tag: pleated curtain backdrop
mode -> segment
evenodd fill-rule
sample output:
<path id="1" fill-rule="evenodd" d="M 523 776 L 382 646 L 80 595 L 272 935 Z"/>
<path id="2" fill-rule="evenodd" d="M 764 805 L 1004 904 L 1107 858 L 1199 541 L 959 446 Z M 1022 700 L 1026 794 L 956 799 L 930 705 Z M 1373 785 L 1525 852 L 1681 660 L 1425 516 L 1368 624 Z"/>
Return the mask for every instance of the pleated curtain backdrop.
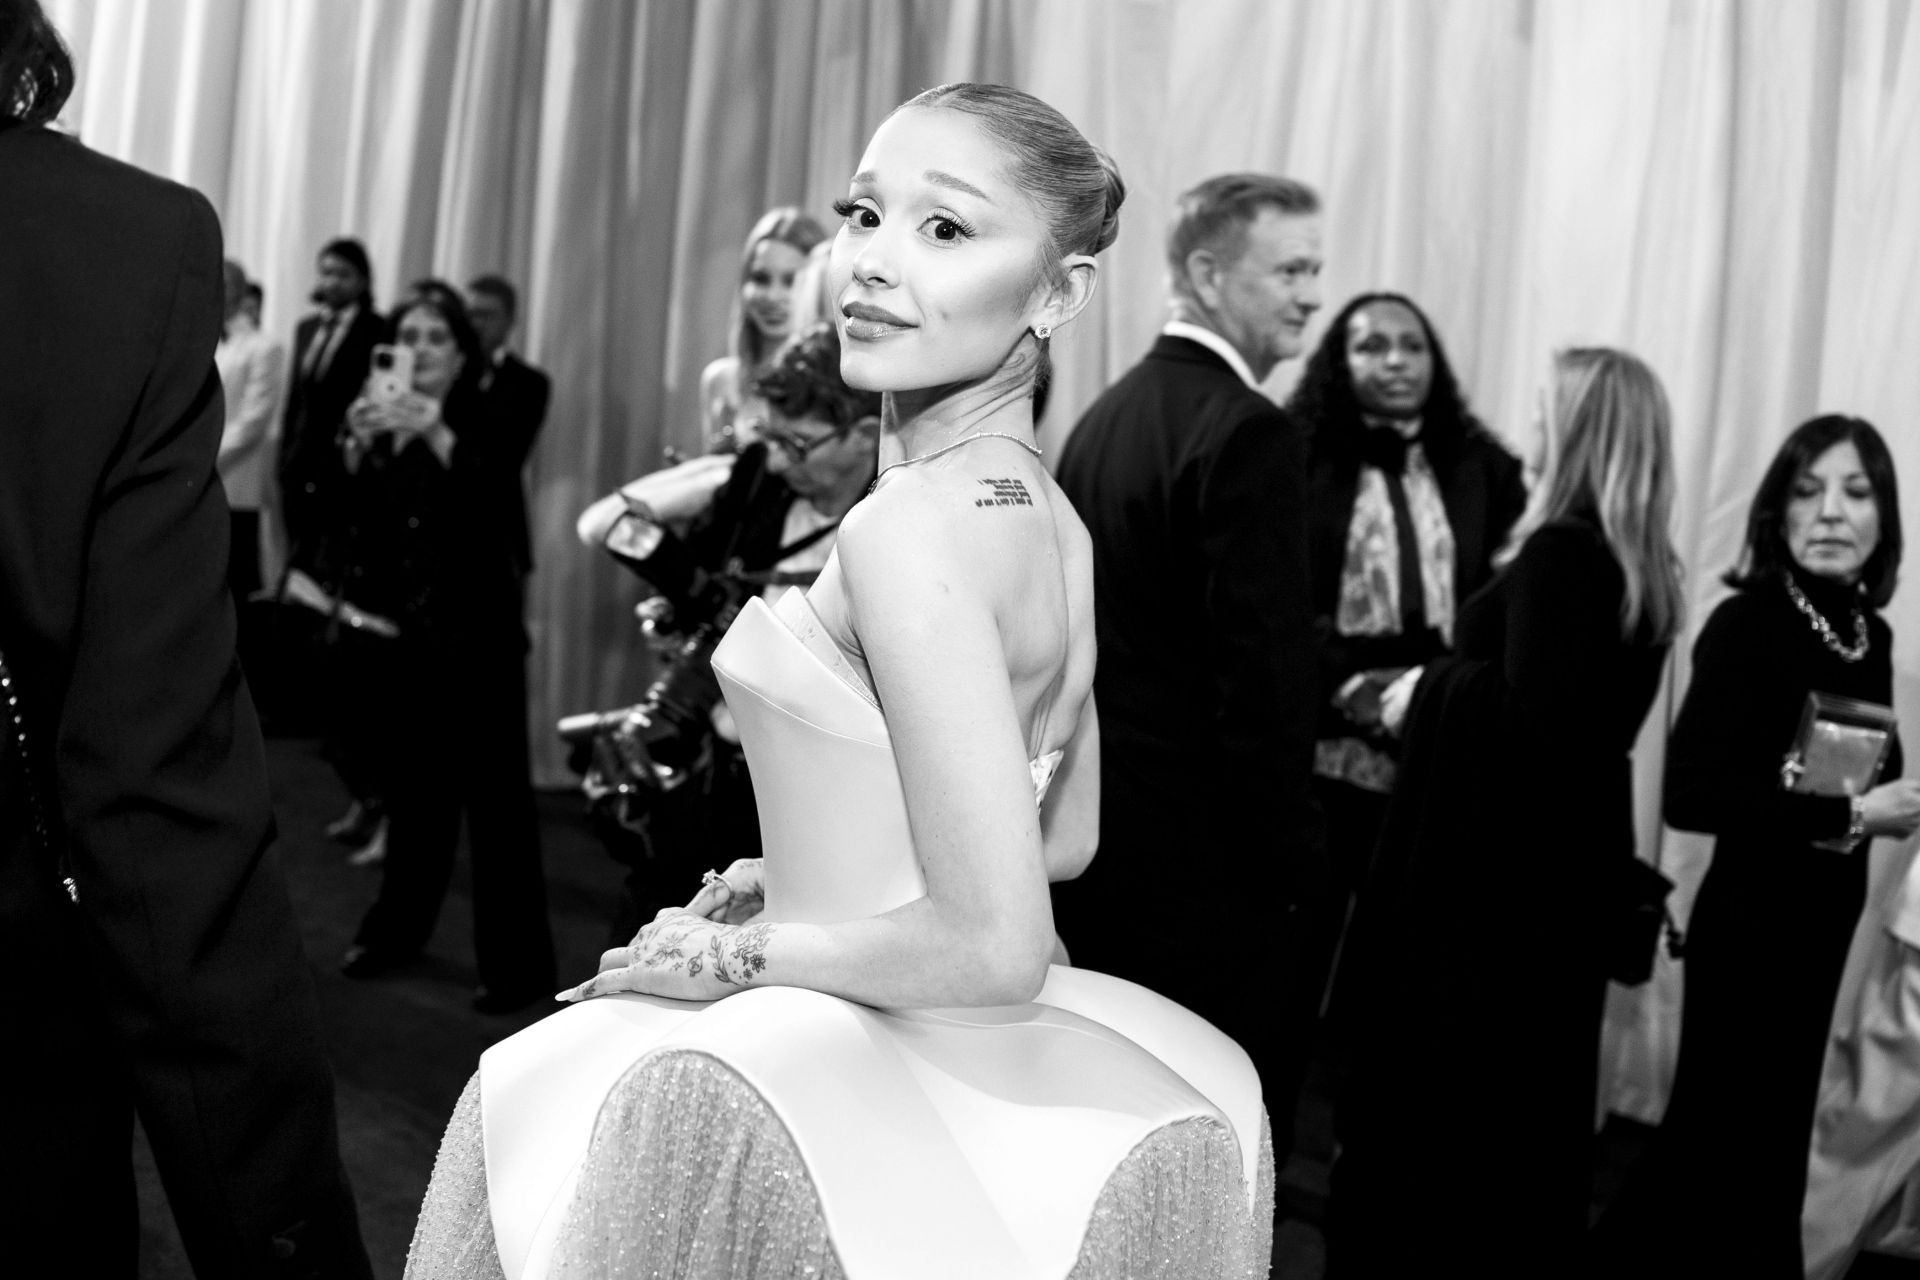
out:
<path id="1" fill-rule="evenodd" d="M 81 68 L 67 120 L 92 146 L 201 188 L 222 212 L 230 252 L 266 284 L 268 329 L 290 335 L 324 239 L 353 233 L 369 244 L 383 303 L 412 277 L 502 271 L 525 290 L 519 347 L 555 376 L 554 406 L 533 463 L 532 720 L 541 782 L 569 781 L 550 728 L 557 715 L 631 700 L 643 670 L 630 613 L 635 586 L 572 538 L 573 517 L 590 500 L 697 440 L 696 378 L 723 346 L 741 239 L 764 207 L 797 202 L 826 219 L 874 124 L 913 91 L 951 79 L 998 80 L 1038 92 L 1115 155 L 1131 195 L 1093 307 L 1056 342 L 1058 382 L 1041 440 L 1055 449 L 1080 410 L 1143 351 L 1164 316 L 1161 243 L 1173 195 L 1212 172 L 1249 169 L 1287 173 L 1317 186 L 1325 200 L 1327 312 L 1361 288 L 1399 288 L 1426 305 L 1479 412 L 1517 446 L 1525 444 L 1548 353 L 1569 341 L 1622 344 L 1649 359 L 1673 397 L 1681 500 L 1676 527 L 1696 626 L 1720 594 L 1758 475 L 1790 426 L 1821 409 L 1859 413 L 1883 427 L 1913 497 L 1920 461 L 1920 24 L 1908 0 L 305 0 L 45 0 Z M 1665 965 L 1648 989 L 1614 993 L 1606 1052 L 1611 1106 L 1657 1119 L 1677 1049 L 1678 970 Z M 1663 830 L 1657 817 L 1661 742 L 1689 664 L 1682 652 L 1638 753 L 1642 849 L 1681 881 L 1682 909 L 1705 867 L 1708 841 Z M 1899 700 L 1909 725 L 1920 710 L 1920 597 L 1906 590 L 1893 603 Z M 1483 1047 L 1491 1071 L 1524 1070 L 1524 1013 L 1517 1010 L 1515 1044 Z M 1878 888 L 1911 852 L 1884 844 L 1875 854 Z M 1854 958 L 1882 942 L 1871 907 Z M 1461 999 L 1499 998 L 1498 974 Z M 1269 387 L 1282 396 L 1298 368 L 1287 365 Z M 1232 852 L 1191 850 L 1198 867 Z"/>

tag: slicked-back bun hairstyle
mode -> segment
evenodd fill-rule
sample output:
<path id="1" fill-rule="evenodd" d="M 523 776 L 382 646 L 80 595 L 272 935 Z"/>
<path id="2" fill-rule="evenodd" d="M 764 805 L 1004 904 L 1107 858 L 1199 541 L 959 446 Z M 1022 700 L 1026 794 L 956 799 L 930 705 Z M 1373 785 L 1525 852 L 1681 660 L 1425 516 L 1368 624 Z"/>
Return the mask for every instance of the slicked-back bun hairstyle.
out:
<path id="1" fill-rule="evenodd" d="M 1119 210 L 1125 198 L 1125 185 L 1111 159 L 1053 107 L 1029 93 L 1003 85 L 962 82 L 942 85 L 920 93 L 898 108 L 942 108 L 970 114 L 1004 147 L 1011 158 L 1010 178 L 1043 210 L 1051 241 L 1043 268 L 1051 279 L 1059 279 L 1062 259 L 1073 254 L 1097 255 L 1117 239 Z"/>

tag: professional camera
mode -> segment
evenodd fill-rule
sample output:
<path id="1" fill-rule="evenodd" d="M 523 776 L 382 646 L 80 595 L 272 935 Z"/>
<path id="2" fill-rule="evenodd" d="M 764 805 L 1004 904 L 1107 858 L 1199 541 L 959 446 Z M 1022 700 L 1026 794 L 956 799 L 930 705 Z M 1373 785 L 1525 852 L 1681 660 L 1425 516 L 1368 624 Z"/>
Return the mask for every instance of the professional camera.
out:
<path id="1" fill-rule="evenodd" d="M 657 593 L 635 608 L 643 634 L 655 659 L 657 673 L 637 703 L 611 710 L 568 716 L 558 723 L 559 736 L 575 748 L 570 760 L 581 774 L 590 807 L 635 830 L 654 799 L 681 786 L 711 763 L 713 750 L 712 710 L 722 696 L 711 666 L 711 656 L 745 600 L 762 586 L 769 575 L 747 573 L 737 560 L 713 571 L 694 564 L 680 541 L 661 525 L 637 516 L 625 520 L 606 543 L 609 551 L 655 586 Z"/>
<path id="2" fill-rule="evenodd" d="M 639 511 L 620 521 L 605 539 L 606 550 L 653 586 L 657 593 L 635 607 L 642 633 L 654 657 L 657 673 L 638 702 L 626 707 L 565 717 L 558 723 L 559 736 L 573 747 L 569 762 L 581 776 L 590 811 L 632 831 L 640 831 L 652 802 L 713 770 L 716 747 L 712 712 L 722 696 L 710 659 L 746 600 L 770 585 L 809 585 L 816 575 L 810 571 L 748 570 L 737 556 L 715 570 L 699 565 L 681 540 Z"/>

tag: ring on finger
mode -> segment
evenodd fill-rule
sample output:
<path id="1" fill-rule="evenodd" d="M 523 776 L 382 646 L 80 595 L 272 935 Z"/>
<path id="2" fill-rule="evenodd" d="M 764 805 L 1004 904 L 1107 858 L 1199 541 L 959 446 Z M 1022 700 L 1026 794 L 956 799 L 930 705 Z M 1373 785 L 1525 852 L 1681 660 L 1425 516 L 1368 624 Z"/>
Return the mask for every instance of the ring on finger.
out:
<path id="1" fill-rule="evenodd" d="M 727 890 L 729 897 L 733 896 L 732 886 L 723 874 L 713 870 L 708 870 L 702 877 L 702 887 L 710 887 L 718 884 Z"/>

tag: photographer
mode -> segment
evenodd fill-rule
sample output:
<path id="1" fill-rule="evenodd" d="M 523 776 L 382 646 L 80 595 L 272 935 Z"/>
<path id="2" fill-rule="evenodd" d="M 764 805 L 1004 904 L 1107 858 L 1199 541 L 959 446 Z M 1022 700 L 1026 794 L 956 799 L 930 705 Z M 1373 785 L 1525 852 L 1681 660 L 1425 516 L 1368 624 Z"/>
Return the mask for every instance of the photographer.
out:
<path id="1" fill-rule="evenodd" d="M 593 740 L 593 764 L 585 785 L 611 851 L 632 866 L 627 893 L 610 929 L 616 944 L 624 944 L 660 905 L 683 903 L 703 869 L 759 854 L 759 835 L 749 779 L 709 665 L 712 648 L 747 597 L 809 584 L 828 560 L 840 520 L 865 493 L 874 476 L 881 397 L 849 388 L 840 377 L 838 332 L 821 323 L 787 341 L 752 386 L 769 410 L 755 441 L 736 455 L 705 457 L 637 479 L 587 509 L 577 527 L 584 543 L 605 548 L 660 593 L 642 608 L 661 653 L 659 675 L 637 706 L 577 720 L 562 733 Z"/>

